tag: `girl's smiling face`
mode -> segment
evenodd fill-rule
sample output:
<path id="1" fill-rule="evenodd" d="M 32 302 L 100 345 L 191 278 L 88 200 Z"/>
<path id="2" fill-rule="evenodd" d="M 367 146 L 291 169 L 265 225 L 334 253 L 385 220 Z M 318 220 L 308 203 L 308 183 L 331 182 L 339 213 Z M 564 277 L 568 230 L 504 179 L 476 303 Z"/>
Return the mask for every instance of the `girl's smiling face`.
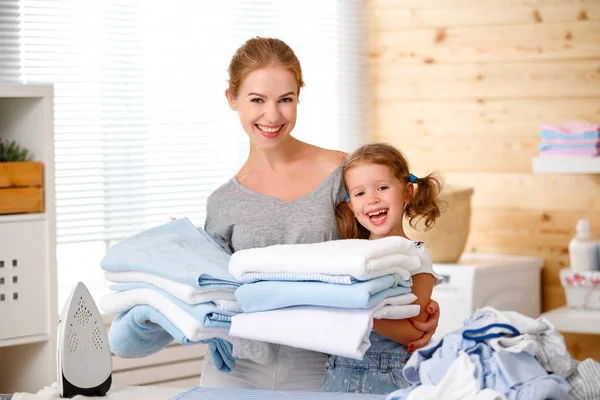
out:
<path id="1" fill-rule="evenodd" d="M 360 224 L 371 232 L 370 240 L 394 235 L 406 237 L 403 227 L 404 206 L 411 201 L 414 191 L 414 187 L 412 183 L 405 184 L 393 174 L 389 167 L 377 164 L 360 163 L 347 170 L 344 177 L 349 196 L 348 204 L 354 215 Z"/>

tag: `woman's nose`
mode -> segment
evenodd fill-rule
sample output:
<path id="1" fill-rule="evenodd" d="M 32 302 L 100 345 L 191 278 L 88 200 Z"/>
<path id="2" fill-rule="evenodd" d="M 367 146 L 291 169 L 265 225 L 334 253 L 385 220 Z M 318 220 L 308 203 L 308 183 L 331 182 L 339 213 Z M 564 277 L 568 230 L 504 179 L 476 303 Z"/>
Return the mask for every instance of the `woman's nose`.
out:
<path id="1" fill-rule="evenodd" d="M 281 113 L 278 107 L 278 103 L 274 103 L 270 102 L 266 105 L 265 113 L 265 117 L 268 122 L 273 123 L 277 123 L 281 114 Z"/>

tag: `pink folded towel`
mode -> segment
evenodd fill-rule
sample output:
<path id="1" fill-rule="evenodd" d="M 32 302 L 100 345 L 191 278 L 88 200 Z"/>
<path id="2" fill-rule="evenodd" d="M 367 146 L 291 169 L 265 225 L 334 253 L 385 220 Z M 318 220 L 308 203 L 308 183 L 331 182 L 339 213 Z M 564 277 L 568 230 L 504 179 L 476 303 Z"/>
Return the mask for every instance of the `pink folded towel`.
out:
<path id="1" fill-rule="evenodd" d="M 545 123 L 540 124 L 540 131 L 549 131 L 556 132 L 564 134 L 580 134 L 588 132 L 600 132 L 600 125 L 587 121 L 583 121 L 573 120 L 557 126 Z"/>

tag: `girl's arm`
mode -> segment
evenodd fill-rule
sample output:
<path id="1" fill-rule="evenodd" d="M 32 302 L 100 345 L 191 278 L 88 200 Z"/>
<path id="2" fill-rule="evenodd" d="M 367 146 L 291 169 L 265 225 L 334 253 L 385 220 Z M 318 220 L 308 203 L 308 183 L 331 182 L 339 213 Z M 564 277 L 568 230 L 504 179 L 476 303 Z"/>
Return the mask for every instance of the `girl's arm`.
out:
<path id="1" fill-rule="evenodd" d="M 412 342 L 421 338 L 425 332 L 418 329 L 412 325 L 408 319 L 397 320 L 385 319 L 374 319 L 373 324 L 373 330 L 383 336 L 400 344 L 407 345 Z M 419 321 L 427 321 L 429 314 L 426 308 L 430 303 L 430 300 L 433 289 L 435 279 L 430 273 L 422 273 L 412 276 L 413 283 L 411 292 L 418 298 L 413 304 L 418 304 L 421 308 L 420 314 L 412 319 Z"/>

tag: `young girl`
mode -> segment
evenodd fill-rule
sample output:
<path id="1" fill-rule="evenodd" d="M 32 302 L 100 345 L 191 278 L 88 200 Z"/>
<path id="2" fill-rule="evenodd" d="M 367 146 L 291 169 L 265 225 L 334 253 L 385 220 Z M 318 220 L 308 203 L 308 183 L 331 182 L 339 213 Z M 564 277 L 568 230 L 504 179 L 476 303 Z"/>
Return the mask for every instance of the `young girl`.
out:
<path id="1" fill-rule="evenodd" d="M 336 218 L 342 238 L 376 239 L 394 235 L 408 239 L 403 229 L 403 221 L 405 216 L 413 227 L 419 219 L 424 218 L 426 229 L 430 229 L 440 215 L 441 202 L 438 197 L 442 181 L 434 173 L 420 179 L 410 173 L 409 166 L 403 154 L 391 145 L 377 143 L 363 146 L 346 157 L 342 165 L 342 180 L 348 194 L 346 202 L 336 205 Z M 326 373 L 321 390 L 331 392 L 386 394 L 411 385 L 403 377 L 403 368 L 413 349 L 405 348 L 407 344 L 422 337 L 424 333 L 413 326 L 409 320 L 393 320 L 375 319 L 370 338 L 372 344 L 361 361 L 338 356 L 329 356 L 326 365 Z M 433 287 L 444 280 L 433 271 L 430 255 L 421 242 L 415 242 L 416 248 L 420 250 L 422 266 L 412 274 L 412 292 L 417 298 L 415 303 L 421 305 L 421 312 L 414 320 L 425 321 L 428 314 L 426 308 L 429 303 Z"/>

